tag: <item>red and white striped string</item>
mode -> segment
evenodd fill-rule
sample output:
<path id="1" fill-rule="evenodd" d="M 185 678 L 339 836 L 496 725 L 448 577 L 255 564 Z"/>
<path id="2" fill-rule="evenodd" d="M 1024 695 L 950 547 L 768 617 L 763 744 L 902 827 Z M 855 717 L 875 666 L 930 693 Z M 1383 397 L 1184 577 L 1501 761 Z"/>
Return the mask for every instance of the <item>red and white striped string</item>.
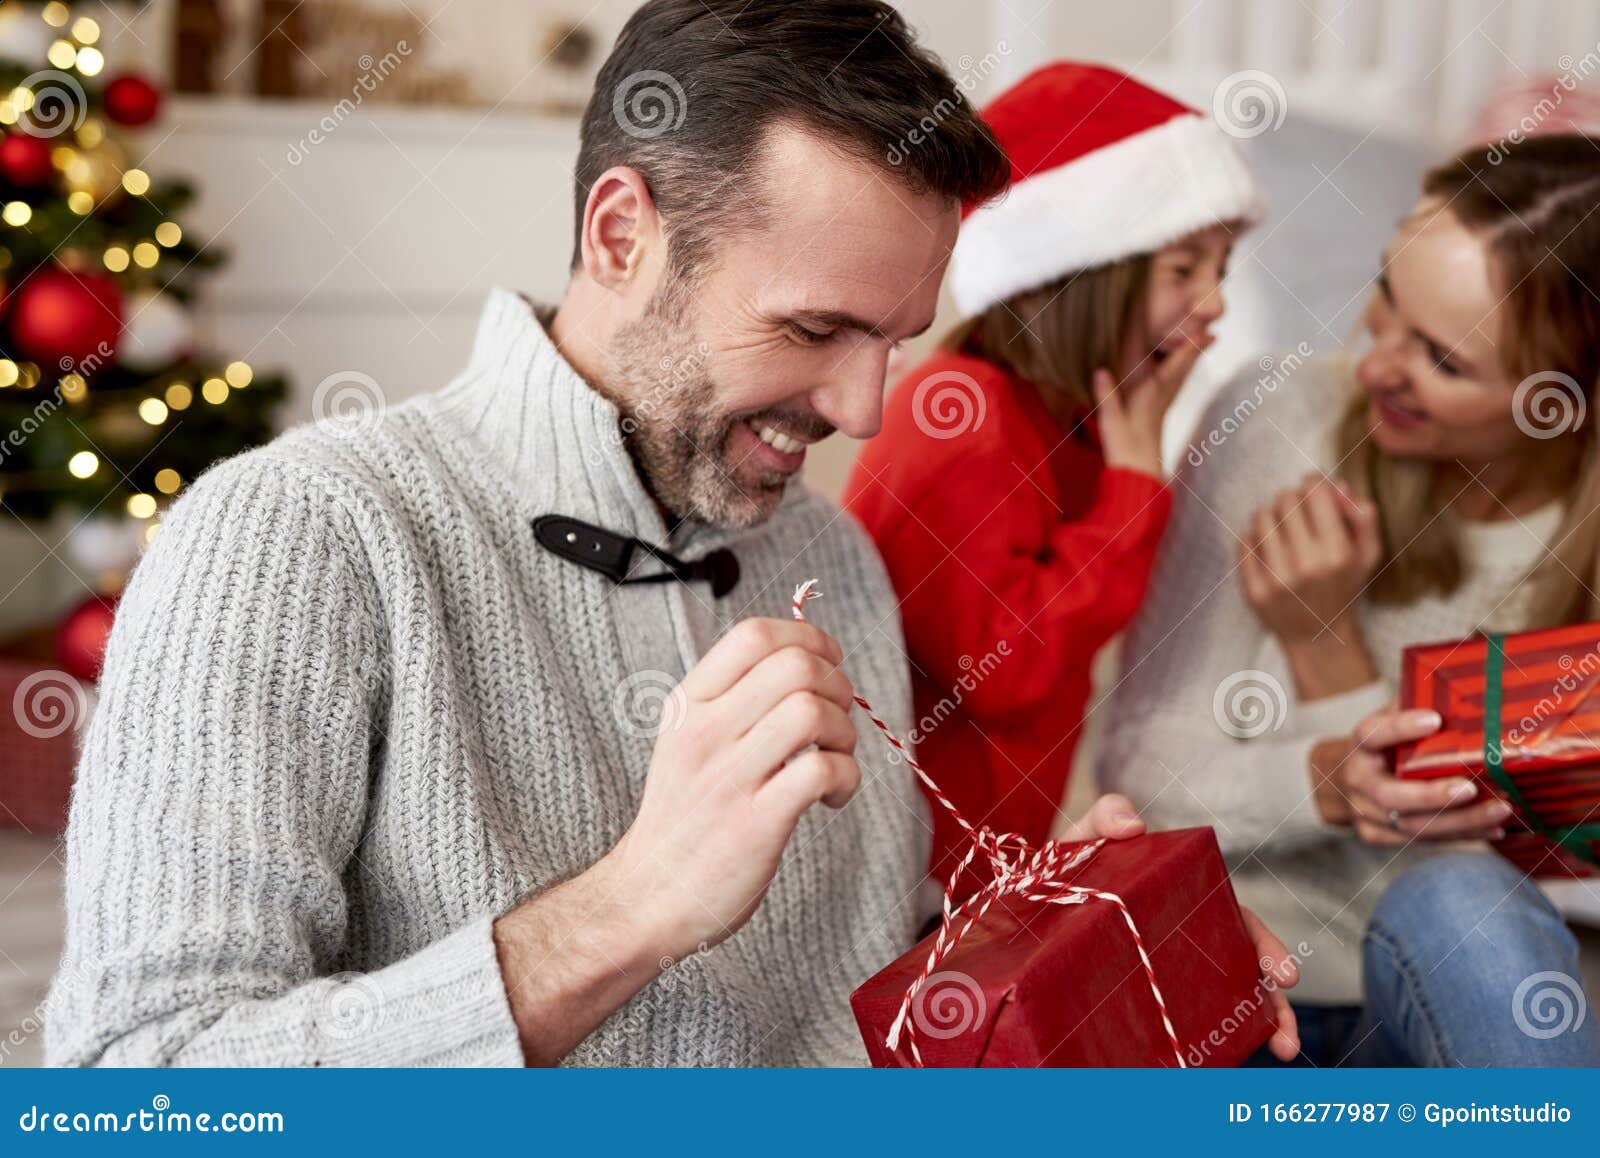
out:
<path id="1" fill-rule="evenodd" d="M 1185 1058 L 1141 934 L 1124 901 L 1115 893 L 1066 883 L 1066 878 L 1098 852 L 1106 840 L 1067 843 L 1051 840 L 1035 848 L 1017 833 L 999 834 L 987 826 L 974 826 L 960 811 L 864 698 L 855 694 L 856 703 L 968 837 L 967 849 L 945 885 L 941 925 L 919 975 L 908 989 L 886 1037 L 886 1048 L 897 1053 L 903 1040 L 912 1065 L 923 1065 L 916 1038 L 916 1021 L 911 1015 L 916 999 L 933 974 L 996 900 L 1009 896 L 1032 902 L 1067 905 L 1099 900 L 1115 905 L 1132 937 L 1179 1069 L 1186 1068 Z M 991 874 L 987 884 L 958 905 L 954 899 L 959 879 L 981 857 Z M 814 579 L 801 584 L 794 592 L 792 607 L 794 618 L 805 623 L 804 603 L 820 596 Z"/>

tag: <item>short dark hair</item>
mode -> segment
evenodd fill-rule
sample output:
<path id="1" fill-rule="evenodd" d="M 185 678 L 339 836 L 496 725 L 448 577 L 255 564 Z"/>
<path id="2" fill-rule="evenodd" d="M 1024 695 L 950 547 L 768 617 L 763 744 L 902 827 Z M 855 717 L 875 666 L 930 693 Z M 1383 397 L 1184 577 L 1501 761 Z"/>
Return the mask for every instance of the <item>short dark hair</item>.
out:
<path id="1" fill-rule="evenodd" d="M 934 56 L 919 46 L 901 15 L 878 0 L 649 0 L 630 17 L 599 73 L 582 124 L 574 193 L 576 217 L 573 268 L 580 264 L 584 208 L 592 184 L 611 166 L 629 166 L 642 173 L 667 226 L 670 267 L 687 274 L 702 259 L 714 238 L 727 233 L 737 214 L 751 215 L 752 205 L 728 194 L 729 181 L 750 168 L 765 134 L 775 123 L 790 122 L 813 129 L 862 159 L 877 163 L 917 194 L 937 193 L 959 202 L 981 202 L 1001 192 L 1009 182 L 1010 165 L 1001 147 Z"/>

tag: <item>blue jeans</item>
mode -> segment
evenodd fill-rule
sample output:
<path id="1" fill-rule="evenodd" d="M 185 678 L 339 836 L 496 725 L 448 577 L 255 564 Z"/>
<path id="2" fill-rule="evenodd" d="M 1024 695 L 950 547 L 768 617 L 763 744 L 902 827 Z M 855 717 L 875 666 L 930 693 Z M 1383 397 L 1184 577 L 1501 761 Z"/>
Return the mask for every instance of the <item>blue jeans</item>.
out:
<path id="1" fill-rule="evenodd" d="M 1326 1066 L 1600 1066 L 1600 1012 L 1589 1008 L 1579 969 L 1577 941 L 1546 897 L 1505 859 L 1491 853 L 1453 853 L 1435 857 L 1401 875 L 1380 897 L 1363 942 L 1365 1006 L 1295 1006 L 1302 1034 L 1302 1056 L 1292 1064 Z M 1263 1050 L 1250 1064 L 1272 1063 Z"/>

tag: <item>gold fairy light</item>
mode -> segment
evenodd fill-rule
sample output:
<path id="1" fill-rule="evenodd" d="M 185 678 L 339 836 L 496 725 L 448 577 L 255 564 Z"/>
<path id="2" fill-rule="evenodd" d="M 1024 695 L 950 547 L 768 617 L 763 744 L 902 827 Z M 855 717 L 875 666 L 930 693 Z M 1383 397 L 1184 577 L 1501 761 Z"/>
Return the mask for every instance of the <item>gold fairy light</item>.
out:
<path id="1" fill-rule="evenodd" d="M 158 263 L 160 256 L 159 250 L 154 243 L 147 241 L 142 241 L 135 246 L 132 253 L 134 263 L 141 268 L 150 269 Z"/>
<path id="2" fill-rule="evenodd" d="M 76 403 L 82 401 L 87 395 L 87 382 L 82 376 L 76 373 L 67 373 L 60 378 L 58 386 L 61 395 L 69 402 Z"/>
<path id="3" fill-rule="evenodd" d="M 70 474 L 79 479 L 88 479 L 96 473 L 99 467 L 99 458 L 91 451 L 83 450 L 72 455 L 68 462 L 67 467 Z"/>
<path id="4" fill-rule="evenodd" d="M 163 494 L 170 495 L 175 493 L 182 487 L 182 479 L 178 472 L 171 468 L 162 468 L 155 476 L 154 482 L 157 490 Z"/>
<path id="5" fill-rule="evenodd" d="M 87 216 L 92 212 L 95 206 L 93 195 L 81 189 L 70 193 L 67 199 L 68 208 L 74 213 L 80 216 Z"/>
<path id="6" fill-rule="evenodd" d="M 177 223 L 167 220 L 156 227 L 154 234 L 156 241 L 163 247 L 172 248 L 179 244 L 182 239 L 182 229 Z"/>
<path id="7" fill-rule="evenodd" d="M 19 378 L 19 372 L 17 364 L 10 359 L 0 359 L 0 388 L 10 387 L 16 384 Z"/>
<path id="8" fill-rule="evenodd" d="M 141 196 L 150 189 L 150 178 L 142 169 L 130 168 L 122 176 L 122 186 L 130 195 Z"/>
<path id="9" fill-rule="evenodd" d="M 92 47 L 83 47 L 76 50 L 76 68 L 85 76 L 96 76 L 102 71 L 105 62 L 103 54 L 99 49 Z"/>
<path id="10" fill-rule="evenodd" d="M 107 269 L 113 272 L 123 272 L 129 267 L 129 255 L 127 250 L 119 245 L 114 245 L 107 248 L 103 256 L 103 262 Z"/>
<path id="11" fill-rule="evenodd" d="M 98 41 L 100 34 L 100 28 L 97 22 L 90 17 L 84 16 L 73 21 L 71 31 L 73 38 L 83 44 L 92 45 Z"/>
<path id="12" fill-rule="evenodd" d="M 86 148 L 93 148 L 97 146 L 105 139 L 105 129 L 103 123 L 96 118 L 86 118 L 76 133 L 76 140 Z"/>
<path id="13" fill-rule="evenodd" d="M 169 384 L 164 392 L 164 397 L 167 405 L 171 410 L 180 411 L 187 409 L 193 401 L 193 391 L 187 383 L 181 382 L 174 382 Z"/>
<path id="14" fill-rule="evenodd" d="M 58 0 L 51 0 L 44 7 L 41 14 L 44 20 L 53 27 L 65 27 L 71 15 L 68 5 Z"/>
<path id="15" fill-rule="evenodd" d="M 137 519 L 147 519 L 154 515 L 157 509 L 157 500 L 151 495 L 141 492 L 130 496 L 125 505 L 129 515 Z"/>
<path id="16" fill-rule="evenodd" d="M 31 362 L 25 361 L 19 364 L 19 382 L 22 388 L 31 389 L 40 382 L 41 374 L 37 365 Z"/>
<path id="17" fill-rule="evenodd" d="M 47 53 L 47 58 L 52 65 L 58 69 L 66 69 L 72 67 L 78 58 L 78 51 L 69 40 L 59 39 L 52 43 Z"/>
<path id="18" fill-rule="evenodd" d="M 247 363 L 240 361 L 235 361 L 228 364 L 224 371 L 224 376 L 229 385 L 237 389 L 242 389 L 248 386 L 253 379 L 253 371 Z"/>
<path id="19" fill-rule="evenodd" d="M 31 206 L 22 201 L 12 201 L 5 204 L 4 208 L 0 212 L 0 217 L 5 223 L 14 227 L 20 227 L 25 225 L 31 220 L 32 214 Z"/>
<path id="20" fill-rule="evenodd" d="M 205 380 L 201 389 L 201 394 L 205 401 L 214 405 L 219 405 L 227 399 L 229 392 L 227 384 L 220 378 L 213 377 Z"/>
<path id="21" fill-rule="evenodd" d="M 160 399 L 153 397 L 147 397 L 140 402 L 137 409 L 140 418 L 149 425 L 156 426 L 162 424 L 168 418 L 168 405 Z"/>
<path id="22" fill-rule="evenodd" d="M 160 521 L 153 521 L 146 526 L 143 533 L 143 539 L 146 546 L 153 542 L 161 527 Z"/>

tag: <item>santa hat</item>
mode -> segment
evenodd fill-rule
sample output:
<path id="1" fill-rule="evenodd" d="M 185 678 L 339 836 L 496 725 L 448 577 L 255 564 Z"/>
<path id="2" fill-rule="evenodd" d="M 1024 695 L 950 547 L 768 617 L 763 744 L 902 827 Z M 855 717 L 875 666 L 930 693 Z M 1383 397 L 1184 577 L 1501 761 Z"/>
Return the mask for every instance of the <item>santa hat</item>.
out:
<path id="1" fill-rule="evenodd" d="M 950 266 L 949 284 L 962 315 L 975 316 L 993 305 L 1077 271 L 1156 250 L 1192 232 L 1222 222 L 1259 220 L 1266 208 L 1262 194 L 1235 143 L 1211 119 L 1113 69 L 1063 61 L 1039 69 L 996 98 L 981 114 L 1011 158 L 1013 185 L 1000 198 L 966 208 Z"/>

